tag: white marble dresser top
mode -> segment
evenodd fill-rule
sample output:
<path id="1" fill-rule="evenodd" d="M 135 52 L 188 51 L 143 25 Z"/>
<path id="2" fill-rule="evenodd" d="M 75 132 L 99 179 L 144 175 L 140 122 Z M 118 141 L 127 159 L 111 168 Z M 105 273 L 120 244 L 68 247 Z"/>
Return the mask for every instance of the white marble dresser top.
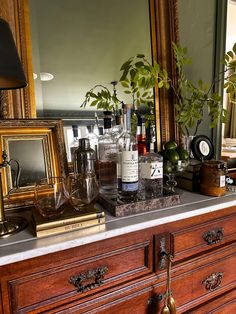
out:
<path id="1" fill-rule="evenodd" d="M 60 235 L 37 239 L 34 235 L 30 223 L 28 228 L 10 237 L 4 239 L 0 239 L 0 266 L 55 252 L 113 237 L 131 232 L 136 231 L 170 222 L 177 221 L 181 219 L 192 217 L 224 208 L 236 205 L 236 193 L 228 193 L 222 197 L 209 197 L 198 194 L 185 191 L 180 191 L 181 204 L 170 207 L 120 218 L 115 218 L 106 211 L 106 223 L 99 232 L 97 228 L 91 227 L 76 231 L 73 231 Z M 26 211 L 25 215 L 29 217 L 30 213 Z"/>

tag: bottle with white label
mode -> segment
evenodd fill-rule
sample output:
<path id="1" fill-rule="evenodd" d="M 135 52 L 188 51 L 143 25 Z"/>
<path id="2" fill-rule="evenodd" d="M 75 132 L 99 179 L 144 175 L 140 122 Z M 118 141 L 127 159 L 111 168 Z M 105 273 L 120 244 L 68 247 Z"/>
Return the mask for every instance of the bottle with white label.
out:
<path id="1" fill-rule="evenodd" d="M 154 152 L 153 147 L 151 142 L 150 152 L 145 155 L 141 155 L 139 158 L 139 170 L 140 174 L 139 183 L 139 197 L 142 199 L 146 199 L 159 197 L 163 195 L 163 157 L 160 155 Z"/>
<path id="2" fill-rule="evenodd" d="M 116 169 L 118 148 L 117 144 L 117 140 L 113 136 L 111 126 L 112 113 L 109 111 L 104 111 L 104 134 L 99 137 L 98 142 L 98 174 L 100 190 L 100 194 L 112 199 L 117 197 L 117 173 Z"/>
<path id="3" fill-rule="evenodd" d="M 124 131 L 122 135 L 118 140 L 118 144 L 120 152 L 119 151 L 118 166 L 118 176 L 120 181 L 118 186 L 119 188 L 119 199 L 125 202 L 135 201 L 137 197 L 139 183 L 138 182 L 139 178 L 138 169 L 138 150 L 136 137 L 132 135 L 131 130 L 131 106 L 126 105 L 124 109 Z M 120 172 L 120 179 L 119 177 Z"/>

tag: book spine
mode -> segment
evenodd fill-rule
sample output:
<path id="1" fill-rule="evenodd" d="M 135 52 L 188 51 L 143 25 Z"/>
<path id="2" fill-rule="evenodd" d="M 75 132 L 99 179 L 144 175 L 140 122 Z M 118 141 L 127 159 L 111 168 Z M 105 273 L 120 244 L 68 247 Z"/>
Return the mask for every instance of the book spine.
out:
<path id="1" fill-rule="evenodd" d="M 66 225 L 59 226 L 42 230 L 36 230 L 36 236 L 39 237 L 44 237 L 46 236 L 59 234 L 71 231 L 82 229 L 88 227 L 94 226 L 98 226 L 105 223 L 105 217 L 101 218 L 93 219 L 90 220 L 79 222 L 74 223 Z"/>
<path id="2" fill-rule="evenodd" d="M 70 225 L 75 224 L 81 222 L 87 221 L 93 219 L 100 219 L 105 217 L 105 213 L 104 212 L 100 212 L 98 213 L 91 213 L 91 214 L 74 217 L 64 219 L 60 220 L 56 220 L 36 225 L 36 231 L 46 230 L 50 228 L 61 227 Z"/>

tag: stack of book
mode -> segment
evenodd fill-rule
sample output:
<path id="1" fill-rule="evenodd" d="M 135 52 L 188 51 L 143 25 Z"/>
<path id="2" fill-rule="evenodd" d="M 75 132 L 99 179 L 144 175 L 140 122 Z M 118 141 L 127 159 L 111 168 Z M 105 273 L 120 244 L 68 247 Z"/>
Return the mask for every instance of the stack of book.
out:
<path id="1" fill-rule="evenodd" d="M 104 226 L 105 220 L 105 214 L 102 210 L 94 208 L 95 207 L 89 208 L 84 208 L 80 210 L 82 211 L 77 211 L 71 207 L 67 206 L 63 214 L 55 219 L 49 219 L 42 217 L 35 207 L 32 212 L 33 218 L 33 224 L 35 233 L 37 237 L 42 237 L 59 234 L 67 232 L 81 229 L 93 226 Z M 98 232 L 100 229 L 98 227 Z"/>
<path id="2" fill-rule="evenodd" d="M 189 190 L 187 191 L 195 192 L 199 190 L 199 185 L 200 177 L 199 179 L 200 172 L 201 162 L 200 162 L 196 160 L 191 160 L 190 164 L 187 166 L 185 170 L 181 172 L 176 176 L 177 186 L 182 189 Z"/>

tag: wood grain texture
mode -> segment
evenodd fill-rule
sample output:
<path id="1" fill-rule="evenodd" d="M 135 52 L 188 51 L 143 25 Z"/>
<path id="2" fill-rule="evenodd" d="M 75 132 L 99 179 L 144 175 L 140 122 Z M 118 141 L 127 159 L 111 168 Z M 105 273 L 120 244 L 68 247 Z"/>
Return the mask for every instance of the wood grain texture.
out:
<path id="1" fill-rule="evenodd" d="M 0 267 L 1 288 L 3 309 L 3 314 L 18 313 L 70 313 L 110 313 L 114 311 L 119 314 L 128 313 L 160 313 L 166 286 L 166 270 L 158 269 L 158 246 L 154 245 L 154 237 L 158 240 L 158 235 L 170 233 L 174 258 L 171 274 L 173 294 L 177 307 L 177 313 L 204 313 L 212 311 L 215 305 L 222 309 L 222 313 L 227 313 L 230 307 L 234 308 L 235 304 L 236 274 L 235 266 L 236 260 L 236 237 L 233 226 L 236 218 L 235 206 L 210 213 L 147 229 L 86 245 Z M 72 276 L 106 265 L 109 270 L 104 279 L 104 284 L 91 290 L 80 293 L 67 281 Z M 222 242 L 210 247 L 203 244 L 201 236 L 206 227 L 213 227 L 223 225 L 225 232 L 225 236 Z M 203 280 L 220 271 L 223 275 L 221 284 L 211 291 L 207 290 Z"/>

